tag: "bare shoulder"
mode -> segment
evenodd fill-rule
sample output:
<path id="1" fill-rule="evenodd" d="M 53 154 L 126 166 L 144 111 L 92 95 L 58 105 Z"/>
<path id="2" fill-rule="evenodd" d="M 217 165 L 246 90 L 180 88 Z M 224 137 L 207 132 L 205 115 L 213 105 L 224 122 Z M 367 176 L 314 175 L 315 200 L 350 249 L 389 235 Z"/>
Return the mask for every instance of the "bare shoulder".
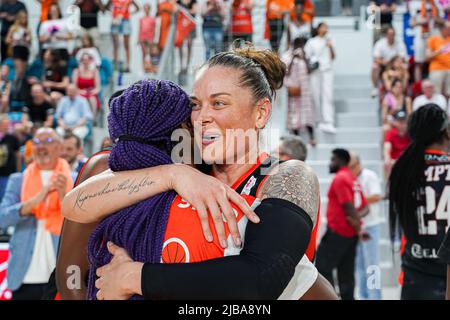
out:
<path id="1" fill-rule="evenodd" d="M 280 164 L 274 168 L 265 181 L 261 188 L 259 196 L 261 199 L 270 198 L 277 198 L 286 200 L 295 204 L 304 210 L 311 218 L 315 225 L 320 199 L 319 182 L 317 177 L 313 170 L 303 162 L 298 160 L 290 160 Z"/>
<path id="2" fill-rule="evenodd" d="M 89 158 L 85 166 L 80 174 L 82 174 L 81 175 L 78 182 L 79 184 L 83 182 L 89 178 L 98 174 L 110 168 L 108 162 L 110 154 L 109 152 L 102 152 L 96 154 Z"/>

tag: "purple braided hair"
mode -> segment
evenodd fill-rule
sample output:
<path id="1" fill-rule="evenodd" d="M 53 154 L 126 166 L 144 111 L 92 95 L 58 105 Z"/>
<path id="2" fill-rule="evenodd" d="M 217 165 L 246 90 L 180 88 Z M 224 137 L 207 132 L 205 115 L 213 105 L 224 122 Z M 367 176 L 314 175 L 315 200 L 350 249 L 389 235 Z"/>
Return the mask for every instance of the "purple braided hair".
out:
<path id="1" fill-rule="evenodd" d="M 170 81 L 158 80 L 143 80 L 132 85 L 111 101 L 108 121 L 110 137 L 114 140 L 118 139 L 112 150 L 109 160 L 109 166 L 114 171 L 131 170 L 150 167 L 172 163 L 170 152 L 172 148 L 171 133 L 190 117 L 190 105 L 188 95 L 179 87 Z M 139 203 L 119 211 L 104 219 L 91 234 L 88 245 L 88 256 L 90 263 L 88 283 L 88 299 L 92 300 L 96 299 L 97 290 L 94 286 L 96 278 L 95 272 L 97 268 L 109 263 L 112 257 L 105 246 L 108 240 L 124 248 L 130 255 L 133 260 L 141 262 L 160 263 L 161 255 L 169 210 L 176 193 L 172 191 L 154 196 Z M 123 139 L 124 136 L 139 138 L 128 138 Z M 138 299 L 141 297 L 135 296 L 131 299 Z"/>

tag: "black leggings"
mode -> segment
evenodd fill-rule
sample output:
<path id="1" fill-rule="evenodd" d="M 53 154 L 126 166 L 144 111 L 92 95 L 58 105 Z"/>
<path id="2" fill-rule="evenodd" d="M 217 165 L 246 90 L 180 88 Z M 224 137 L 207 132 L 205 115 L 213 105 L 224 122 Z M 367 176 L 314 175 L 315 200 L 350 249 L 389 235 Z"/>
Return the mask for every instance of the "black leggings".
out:
<path id="1" fill-rule="evenodd" d="M 43 297 L 47 284 L 45 283 L 43 284 L 22 284 L 20 288 L 15 291 L 13 291 L 12 300 L 41 300 Z"/>
<path id="2" fill-rule="evenodd" d="M 401 292 L 401 300 L 445 300 L 446 284 L 446 279 L 441 277 L 434 276 L 413 270 L 404 268 L 404 281 Z"/>

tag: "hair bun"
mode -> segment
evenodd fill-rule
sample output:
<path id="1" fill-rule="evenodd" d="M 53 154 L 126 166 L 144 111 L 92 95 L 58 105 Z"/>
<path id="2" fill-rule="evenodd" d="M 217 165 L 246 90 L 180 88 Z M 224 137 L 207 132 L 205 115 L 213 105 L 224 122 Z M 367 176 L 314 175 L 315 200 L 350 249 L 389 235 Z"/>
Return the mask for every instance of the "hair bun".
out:
<path id="1" fill-rule="evenodd" d="M 254 47 L 251 43 L 246 43 L 244 47 L 234 48 L 233 53 L 239 56 L 244 57 L 250 59 L 259 65 L 263 71 L 269 83 L 271 89 L 274 94 L 278 89 L 282 88 L 285 75 L 286 71 L 286 66 L 284 62 L 282 62 L 278 55 L 274 52 L 268 49 L 258 49 Z"/>

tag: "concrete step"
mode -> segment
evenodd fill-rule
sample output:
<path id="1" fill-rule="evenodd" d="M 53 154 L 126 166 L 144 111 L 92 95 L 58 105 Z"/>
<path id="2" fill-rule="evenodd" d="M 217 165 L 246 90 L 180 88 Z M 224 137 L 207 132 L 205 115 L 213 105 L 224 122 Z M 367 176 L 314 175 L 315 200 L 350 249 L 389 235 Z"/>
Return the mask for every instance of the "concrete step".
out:
<path id="1" fill-rule="evenodd" d="M 334 81 L 335 85 L 350 86 L 365 86 L 370 87 L 372 86 L 371 82 L 370 75 L 358 74 L 360 75 L 336 75 Z"/>
<path id="2" fill-rule="evenodd" d="M 335 87 L 334 94 L 334 98 L 337 99 L 358 98 L 370 98 L 371 96 L 371 92 L 372 88 L 369 86 L 365 86 L 357 85 L 355 86 L 339 86 Z"/>
<path id="3" fill-rule="evenodd" d="M 313 170 L 319 178 L 325 178 L 330 176 L 329 169 L 329 160 L 310 160 L 312 161 L 307 161 L 307 163 Z M 362 162 L 364 167 L 373 171 L 380 177 L 382 177 L 383 173 L 383 162 L 380 160 L 364 160 L 364 154 L 360 157 L 362 158 Z"/>
<path id="4" fill-rule="evenodd" d="M 352 112 L 365 112 L 367 111 L 375 113 L 379 112 L 379 105 L 377 99 L 365 98 L 355 98 L 351 98 L 341 99 L 335 99 L 335 107 L 337 113 Z"/>
<path id="5" fill-rule="evenodd" d="M 342 144 L 351 142 L 352 143 L 381 143 L 381 128 L 377 127 L 371 128 L 350 128 L 338 128 L 336 134 L 331 134 L 322 132 L 321 130 L 317 130 L 317 141 L 320 143 L 325 143 Z M 378 157 L 374 159 L 379 159 Z"/>
<path id="6" fill-rule="evenodd" d="M 315 160 L 323 160 L 327 161 L 330 159 L 332 150 L 338 147 L 345 148 L 353 151 L 359 154 L 364 159 L 377 160 L 381 159 L 381 145 L 373 141 L 369 143 L 342 143 L 338 145 L 332 144 L 321 143 L 314 147 L 308 146 L 308 158 L 307 162 Z"/>
<path id="7" fill-rule="evenodd" d="M 378 118 L 379 118 L 377 113 L 370 111 L 365 112 L 355 112 L 341 113 L 337 113 L 337 121 L 336 125 L 343 128 L 352 127 L 364 128 L 369 127 L 378 127 L 380 126 Z"/>

